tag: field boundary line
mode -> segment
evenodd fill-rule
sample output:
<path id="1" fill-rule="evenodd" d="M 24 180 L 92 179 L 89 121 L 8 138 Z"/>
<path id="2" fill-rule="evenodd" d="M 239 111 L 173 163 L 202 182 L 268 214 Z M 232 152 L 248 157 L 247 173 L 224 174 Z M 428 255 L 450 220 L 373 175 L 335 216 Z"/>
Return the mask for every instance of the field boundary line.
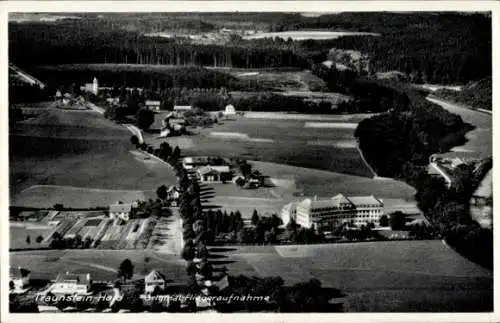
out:
<path id="1" fill-rule="evenodd" d="M 374 179 L 379 177 L 372 167 L 367 161 L 364 156 L 359 146 L 359 140 L 356 145 L 356 149 L 357 149 L 360 155 L 360 156 L 365 164 L 369 169 L 372 174 Z"/>

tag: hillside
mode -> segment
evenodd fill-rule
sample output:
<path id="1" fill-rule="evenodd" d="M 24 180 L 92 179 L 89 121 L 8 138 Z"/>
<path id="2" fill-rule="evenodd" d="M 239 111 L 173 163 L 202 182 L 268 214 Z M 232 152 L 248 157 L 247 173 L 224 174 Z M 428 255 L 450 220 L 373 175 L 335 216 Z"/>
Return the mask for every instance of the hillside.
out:
<path id="1" fill-rule="evenodd" d="M 442 89 L 435 92 L 434 95 L 441 98 L 452 101 L 462 104 L 467 105 L 475 109 L 482 109 L 492 111 L 492 81 L 491 77 L 488 77 L 476 82 L 473 82 L 464 87 L 462 91 L 454 91 Z"/>

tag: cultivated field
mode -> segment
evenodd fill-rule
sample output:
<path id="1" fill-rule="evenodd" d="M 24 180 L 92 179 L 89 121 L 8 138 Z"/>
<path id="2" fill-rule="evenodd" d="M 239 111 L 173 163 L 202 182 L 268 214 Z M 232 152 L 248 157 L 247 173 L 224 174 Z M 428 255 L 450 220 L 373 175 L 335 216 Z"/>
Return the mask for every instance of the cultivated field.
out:
<path id="1" fill-rule="evenodd" d="M 278 122 L 270 122 L 264 119 L 254 119 L 242 118 L 235 121 L 227 121 L 212 128 L 207 128 L 200 131 L 199 135 L 186 137 L 192 140 L 193 146 L 183 150 L 184 155 L 219 155 L 225 157 L 236 157 L 253 160 L 257 160 L 325 170 L 368 177 L 373 175 L 361 158 L 358 151 L 355 147 L 354 130 L 350 124 L 348 128 L 342 121 L 337 124 L 329 123 L 327 128 L 319 127 L 307 129 L 305 120 L 282 120 Z"/>
<path id="2" fill-rule="evenodd" d="M 51 207 L 55 204 L 60 203 L 68 207 L 77 208 L 106 207 L 118 201 L 129 203 L 133 201 L 145 199 L 143 191 L 127 190 L 117 190 L 97 189 L 77 187 L 68 186 L 46 185 L 36 185 L 24 190 L 15 197 L 15 204 L 30 207 Z"/>
<path id="3" fill-rule="evenodd" d="M 439 241 L 399 241 L 389 242 L 269 247 L 237 247 L 224 249 L 232 251 L 222 253 L 233 263 L 227 265 L 230 271 L 252 276 L 268 276 L 279 275 L 289 284 L 306 280 L 314 277 L 319 279 L 324 287 L 336 287 L 347 294 L 347 303 L 345 307 L 347 311 L 484 311 L 492 310 L 493 292 L 492 273 L 464 259 Z"/>
<path id="4" fill-rule="evenodd" d="M 254 35 L 246 36 L 242 38 L 247 39 L 272 38 L 279 37 L 285 39 L 291 38 L 294 40 L 300 40 L 313 39 L 318 40 L 331 39 L 335 39 L 340 37 L 351 36 L 379 36 L 379 34 L 366 32 L 339 31 L 313 31 L 302 30 L 300 31 L 270 32 L 261 32 Z"/>
<path id="5" fill-rule="evenodd" d="M 163 273 L 169 281 L 174 280 L 176 284 L 185 284 L 187 280 L 187 275 L 185 269 L 185 262 L 179 256 L 163 255 L 160 256 L 153 252 L 149 252 L 142 250 L 109 250 L 90 249 L 86 250 L 52 250 L 46 251 L 10 252 L 10 266 L 15 269 L 19 266 L 33 270 L 32 278 L 49 279 L 55 279 L 58 273 L 68 272 L 75 273 L 90 273 L 93 280 L 107 280 L 112 281 L 116 280 L 118 268 L 121 262 L 127 258 L 131 260 L 134 266 L 134 270 L 135 278 L 140 278 L 154 269 Z"/>
<path id="6" fill-rule="evenodd" d="M 307 70 L 293 69 L 251 69 L 229 68 L 216 69 L 230 74 L 236 77 L 243 82 L 247 82 L 278 91 L 328 91 L 326 84 L 322 79 L 312 74 L 312 72 Z"/>

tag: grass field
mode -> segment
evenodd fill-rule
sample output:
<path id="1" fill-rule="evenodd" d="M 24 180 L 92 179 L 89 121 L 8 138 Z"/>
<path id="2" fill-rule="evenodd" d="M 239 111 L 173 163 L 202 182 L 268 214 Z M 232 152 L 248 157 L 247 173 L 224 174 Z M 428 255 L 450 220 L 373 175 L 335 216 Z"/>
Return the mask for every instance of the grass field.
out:
<path id="1" fill-rule="evenodd" d="M 66 206 L 74 208 L 104 207 L 119 201 L 126 203 L 138 200 L 144 200 L 145 198 L 142 191 L 124 190 L 114 190 L 98 189 L 75 187 L 68 186 L 36 185 L 24 190 L 16 196 L 15 203 L 27 207 L 51 207 L 55 204 L 60 203 Z"/>
<path id="2" fill-rule="evenodd" d="M 95 112 L 63 111 L 56 109 L 45 109 L 38 117 L 26 121 L 15 127 L 17 131 L 9 134 L 9 172 L 11 204 L 17 204 L 17 197 L 39 200 L 46 197 L 47 191 L 34 191 L 19 195 L 23 190 L 35 185 L 54 185 L 87 188 L 126 190 L 154 190 L 162 184 L 175 183 L 175 176 L 169 167 L 163 163 L 147 163 L 144 157 L 134 155 L 129 151 L 133 148 L 129 139 L 131 135 L 126 129 L 107 120 Z M 67 198 L 62 195 L 58 198 L 84 204 L 85 197 L 78 201 L 78 196 L 73 190 L 61 188 L 61 192 L 68 194 Z M 58 193 L 51 191 L 50 195 L 56 199 Z M 96 199 L 101 199 L 98 194 L 94 194 Z M 114 198 L 118 195 L 110 193 Z"/>
<path id="3" fill-rule="evenodd" d="M 235 121 L 228 121 L 211 128 L 203 129 L 199 135 L 187 137 L 193 142 L 193 147 L 184 149 L 183 154 L 190 155 L 220 155 L 226 157 L 237 157 L 318 169 L 361 176 L 371 176 L 371 173 L 361 158 L 357 149 L 353 148 L 355 141 L 353 135 L 354 129 L 340 126 L 336 128 L 306 128 L 304 120 L 282 120 L 278 122 L 261 119 L 253 119 L 243 118 Z M 213 133 L 227 133 L 229 136 L 213 136 Z M 330 143 L 332 145 L 318 145 L 317 140 Z"/>
<path id="4" fill-rule="evenodd" d="M 41 235 L 44 239 L 52 230 L 52 228 L 45 226 L 32 226 L 28 225 L 23 227 L 19 226 L 10 226 L 9 229 L 10 235 L 9 233 L 10 242 L 9 249 L 14 249 L 37 248 L 43 246 L 42 244 L 36 242 L 36 238 Z M 28 244 L 26 240 L 27 236 L 30 236 L 30 243 Z"/>
<path id="5" fill-rule="evenodd" d="M 211 252 L 219 256 L 214 262 L 216 267 L 227 266 L 231 273 L 262 277 L 280 275 L 288 285 L 314 277 L 319 279 L 324 287 L 335 287 L 348 295 L 345 310 L 353 312 L 364 311 L 492 311 L 493 287 L 492 273 L 464 259 L 439 241 L 398 241 L 386 242 L 296 246 L 258 246 L 211 248 Z M 18 252 L 10 254 L 11 268 L 21 266 L 37 270 L 32 273 L 33 278 L 54 278 L 57 272 L 66 271 L 90 273 L 95 280 L 115 279 L 118 266 L 125 258 L 129 258 L 135 266 L 135 273 L 144 273 L 156 268 L 176 283 L 183 283 L 187 280 L 183 263 L 178 256 L 140 251 L 71 250 L 67 251 Z M 145 256 L 150 258 L 148 264 L 144 260 Z"/>

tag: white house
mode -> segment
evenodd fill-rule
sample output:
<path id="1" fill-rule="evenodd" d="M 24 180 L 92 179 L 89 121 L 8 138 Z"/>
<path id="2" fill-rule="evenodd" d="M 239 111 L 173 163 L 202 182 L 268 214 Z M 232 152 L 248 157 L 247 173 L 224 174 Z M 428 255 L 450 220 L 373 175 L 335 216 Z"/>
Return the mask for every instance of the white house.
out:
<path id="1" fill-rule="evenodd" d="M 13 281 L 14 285 L 14 292 L 18 292 L 16 293 L 22 292 L 28 290 L 26 289 L 30 284 L 30 279 L 31 271 L 27 269 L 20 267 L 18 267 L 16 272 L 11 279 Z"/>
<path id="2" fill-rule="evenodd" d="M 236 119 L 236 111 L 233 105 L 230 104 L 226 106 L 224 112 L 223 110 L 223 115 L 225 119 Z"/>
<path id="3" fill-rule="evenodd" d="M 124 221 L 128 221 L 130 219 L 130 215 L 132 207 L 132 204 L 130 203 L 125 204 L 121 203 L 116 203 L 109 206 L 109 215 L 110 219 L 120 219 Z"/>
<path id="4" fill-rule="evenodd" d="M 146 108 L 154 112 L 159 112 L 160 110 L 160 108 L 161 102 L 157 100 L 146 100 L 145 103 Z"/>
<path id="5" fill-rule="evenodd" d="M 163 290 L 165 289 L 166 285 L 166 283 L 165 276 L 159 272 L 155 270 L 153 270 L 147 275 L 146 275 L 144 279 L 145 283 L 145 293 L 151 293 L 158 287 Z"/>
<path id="6" fill-rule="evenodd" d="M 232 178 L 231 173 L 229 166 L 205 166 L 197 169 L 197 176 L 200 182 L 218 182 L 231 181 Z"/>
<path id="7" fill-rule="evenodd" d="M 205 166 L 209 165 L 209 158 L 205 156 L 195 156 L 191 157 L 184 157 L 182 161 L 182 163 L 183 167 L 187 170 L 193 169 L 201 166 Z"/>
<path id="8" fill-rule="evenodd" d="M 183 112 L 190 111 L 194 108 L 190 105 L 175 105 L 174 107 L 174 111 L 179 112 Z"/>
<path id="9" fill-rule="evenodd" d="M 55 294 L 89 294 L 92 282 L 89 273 L 85 274 L 71 274 L 68 272 L 58 275 L 50 291 Z"/>
<path id="10" fill-rule="evenodd" d="M 174 185 L 171 185 L 167 190 L 167 199 L 171 201 L 176 201 L 179 199 L 180 195 L 179 189 Z"/>
<path id="11" fill-rule="evenodd" d="M 383 202 L 373 196 L 363 196 L 347 197 L 341 194 L 338 194 L 330 199 L 324 199 L 320 200 L 307 198 L 297 204 L 296 213 L 296 223 L 306 228 L 313 228 L 318 229 L 327 226 L 353 222 L 356 226 L 372 222 L 377 225 L 380 218 L 383 214 Z"/>

